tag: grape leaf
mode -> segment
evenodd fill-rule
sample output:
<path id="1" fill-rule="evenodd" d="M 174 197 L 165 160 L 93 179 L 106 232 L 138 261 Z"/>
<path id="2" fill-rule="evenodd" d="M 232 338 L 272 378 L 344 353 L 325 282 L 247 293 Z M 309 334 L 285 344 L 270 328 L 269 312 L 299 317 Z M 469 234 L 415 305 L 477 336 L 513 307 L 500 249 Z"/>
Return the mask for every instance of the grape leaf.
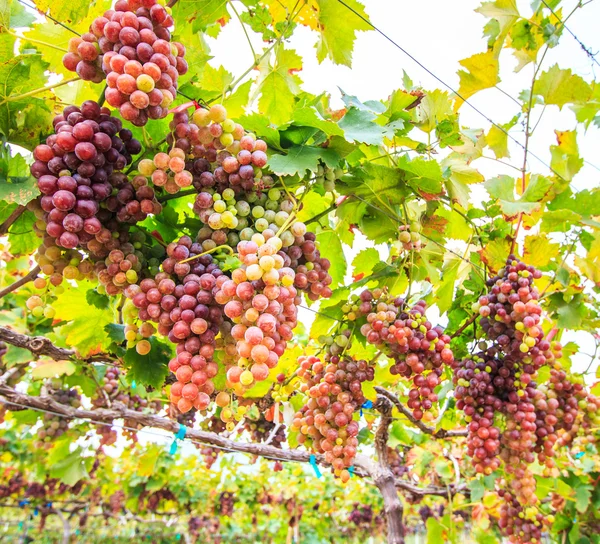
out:
<path id="1" fill-rule="evenodd" d="M 318 233 L 316 237 L 319 244 L 322 257 L 328 258 L 331 264 L 329 271 L 333 281 L 330 286 L 332 289 L 343 283 L 346 270 L 346 261 L 341 242 L 335 231 L 330 230 Z"/>
<path id="2" fill-rule="evenodd" d="M 299 108 L 294 111 L 293 120 L 295 124 L 303 126 L 314 127 L 324 132 L 328 136 L 338 135 L 339 136 L 343 136 L 344 134 L 343 130 L 335 123 L 329 120 L 324 119 L 314 108 L 305 107 L 303 108 Z"/>
<path id="3" fill-rule="evenodd" d="M 259 66 L 260 75 L 257 84 L 255 95 L 261 94 L 258 103 L 259 111 L 269 116 L 270 121 L 275 124 L 281 124 L 291 119 L 294 109 L 295 97 L 300 91 L 299 85 L 302 80 L 295 74 L 302 69 L 302 59 L 294 50 L 286 49 L 281 45 L 275 48 L 274 63 L 272 67 L 267 56 Z"/>
<path id="4" fill-rule="evenodd" d="M 98 308 L 88 303 L 87 292 L 91 285 L 87 282 L 79 282 L 79 287 L 67 286 L 65 291 L 51 304 L 55 311 L 55 319 L 70 322 L 60 327 L 60 334 L 64 336 L 67 345 L 75 347 L 80 354 L 84 357 L 98 350 L 107 348 L 111 341 L 107 336 L 104 329 L 109 323 L 113 323 L 115 319 L 113 310 L 109 308 Z"/>
<path id="5" fill-rule="evenodd" d="M 529 264 L 536 267 L 546 267 L 552 260 L 558 256 L 560 246 L 556 243 L 551 242 L 546 235 L 533 235 L 525 238 L 524 245 L 524 253 L 525 261 Z"/>
<path id="6" fill-rule="evenodd" d="M 499 76 L 499 67 L 498 60 L 493 50 L 490 50 L 484 53 L 478 53 L 466 59 L 461 60 L 460 63 L 467 71 L 463 70 L 459 70 L 460 85 L 455 103 L 454 110 L 457 111 L 465 100 L 481 90 L 493 87 L 500 81 Z"/>
<path id="7" fill-rule="evenodd" d="M 22 155 L 17 153 L 12 157 L 8 148 L 3 148 L 0 158 L 0 199 L 9 202 L 15 202 L 18 204 L 24 205 L 38 195 L 37 182 L 30 173 L 29 166 Z"/>
<path id="8" fill-rule="evenodd" d="M 76 371 L 77 367 L 71 361 L 65 360 L 58 361 L 38 362 L 32 372 L 32 377 L 35 379 L 51 378 L 56 376 L 71 375 Z"/>
<path id="9" fill-rule="evenodd" d="M 34 232 L 33 227 L 36 220 L 34 214 L 27 209 L 9 228 L 8 236 L 8 240 L 10 244 L 10 250 L 13 255 L 26 255 L 30 253 L 39 246 L 40 240 Z M 10 204 L 6 205 L 3 201 L 0 206 L 0 221 L 4 221 L 16 208 L 18 204 Z"/>
<path id="10" fill-rule="evenodd" d="M 378 251 L 374 248 L 368 248 L 359 252 L 354 258 L 352 262 L 353 270 L 353 276 L 355 280 L 359 279 L 370 274 L 375 266 L 381 259 Z"/>
<path id="11" fill-rule="evenodd" d="M 291 175 L 298 174 L 302 177 L 307 171 L 316 172 L 321 161 L 333 168 L 337 167 L 341 158 L 335 150 L 319 147 L 295 145 L 288 149 L 287 154 L 273 154 L 269 159 L 269 167 L 275 174 L 282 175 Z"/>
<path id="12" fill-rule="evenodd" d="M 88 477 L 88 472 L 86 468 L 85 462 L 81 455 L 81 448 L 77 447 L 73 452 L 68 453 L 68 447 L 70 442 L 65 441 L 67 445 L 66 455 L 61 456 L 57 461 L 53 462 L 49 461 L 50 469 L 50 475 L 54 478 L 58 478 L 65 484 L 71 486 L 75 484 L 82 479 Z M 93 458 L 89 459 L 93 462 Z"/>
<path id="13" fill-rule="evenodd" d="M 128 349 L 123 359 L 128 369 L 128 376 L 133 380 L 145 386 L 151 386 L 157 389 L 161 388 L 168 373 L 168 369 L 167 365 L 171 357 L 172 351 L 171 346 L 159 341 L 154 336 L 149 339 L 151 345 L 151 349 L 149 353 L 145 355 L 138 354 L 135 348 Z"/>
<path id="14" fill-rule="evenodd" d="M 375 145 L 381 145 L 386 132 L 385 128 L 375 123 L 374 121 L 376 117 L 371 112 L 352 107 L 346 113 L 339 123 L 339 125 L 344 131 L 346 139 L 351 142 L 357 142 Z"/>
<path id="15" fill-rule="evenodd" d="M 548 70 L 542 73 L 535 82 L 533 89 L 533 95 L 541 97 L 546 105 L 556 105 L 561 109 L 566 103 L 575 104 L 584 103 L 592 96 L 592 90 L 589 84 L 582 79 L 579 75 L 573 75 L 571 69 L 562 69 L 556 64 Z"/>
<path id="16" fill-rule="evenodd" d="M 509 176 L 501 175 L 484 182 L 484 186 L 492 198 L 496 199 L 502 211 L 508 218 L 512 218 L 516 216 L 520 213 L 530 214 L 540 208 L 539 202 L 545 195 L 550 188 L 552 184 L 548 179 L 541 176 L 535 176 L 520 199 L 516 199 L 514 194 L 515 180 Z"/>
<path id="17" fill-rule="evenodd" d="M 421 157 L 417 157 L 411 160 L 407 155 L 402 155 L 399 159 L 397 163 L 398 168 L 404 171 L 406 180 L 409 185 L 418 191 L 431 194 L 437 194 L 441 192 L 443 178 L 439 163 L 434 160 L 428 160 Z"/>
<path id="18" fill-rule="evenodd" d="M 68 23 L 73 22 L 77 22 L 86 17 L 92 3 L 88 0 L 70 0 L 67 2 L 58 2 L 51 0 L 36 0 L 35 4 L 40 11 L 48 13 L 56 19 L 62 22 Z"/>
<path id="19" fill-rule="evenodd" d="M 335 63 L 351 67 L 353 50 L 357 31 L 367 31 L 373 29 L 370 25 L 337 0 L 317 0 L 319 10 L 318 16 L 320 39 L 316 45 L 317 53 L 317 59 L 321 62 L 327 57 Z M 363 4 L 355 0 L 345 0 L 349 7 L 367 19 Z"/>
<path id="20" fill-rule="evenodd" d="M 561 131 L 555 130 L 557 138 L 558 145 L 554 145 L 550 146 L 551 156 L 551 167 L 553 171 L 567 181 L 571 181 L 583 166 L 584 161 L 579 154 L 575 131 Z"/>

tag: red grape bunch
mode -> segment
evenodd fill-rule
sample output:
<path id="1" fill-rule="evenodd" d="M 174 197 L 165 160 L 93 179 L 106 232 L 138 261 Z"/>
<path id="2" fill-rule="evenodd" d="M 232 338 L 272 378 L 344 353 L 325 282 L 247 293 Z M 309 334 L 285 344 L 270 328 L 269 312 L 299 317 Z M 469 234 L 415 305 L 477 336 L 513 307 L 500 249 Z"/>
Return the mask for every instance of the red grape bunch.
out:
<path id="1" fill-rule="evenodd" d="M 411 308 L 407 308 L 403 299 L 389 296 L 381 289 L 363 291 L 358 298 L 353 299 L 353 304 L 347 304 L 343 309 L 352 321 L 366 316 L 366 322 L 362 324 L 360 330 L 368 342 L 382 348 L 385 354 L 394 360 L 394 365 L 390 368 L 390 372 L 412 380 L 413 385 L 408 394 L 408 407 L 412 409 L 414 418 L 421 420 L 438 399 L 434 389 L 439 385 L 444 365 L 454 363 L 453 353 L 449 346 L 450 338 L 440 326 L 433 327 L 426 317 L 426 303 L 421 300 Z"/>
<path id="2" fill-rule="evenodd" d="M 173 26 L 173 19 L 167 9 L 154 0 L 118 0 L 113 8 L 94 20 L 88 33 L 70 40 L 68 50 L 62 60 L 67 69 L 74 71 L 83 79 L 99 82 L 106 76 L 106 100 L 112 106 L 120 109 L 122 117 L 137 126 L 144 126 L 148 119 L 160 119 L 167 115 L 169 106 L 176 97 L 179 75 L 187 73 L 188 66 L 184 59 L 185 49 L 181 43 L 171 42 L 171 34 L 168 29 Z"/>
<path id="3" fill-rule="evenodd" d="M 349 479 L 350 474 L 347 469 L 352 466 L 358 444 L 358 423 L 353 420 L 353 414 L 365 401 L 362 389 L 362 382 L 373 380 L 375 369 L 363 360 L 357 361 L 343 353 L 350 341 L 350 330 L 346 330 L 328 342 L 328 350 L 322 363 L 316 356 L 300 356 L 298 376 L 303 380 L 302 390 L 309 398 L 305 405 L 295 414 L 292 429 L 299 432 L 297 442 L 305 444 L 313 450 L 324 455 L 327 462 L 331 464 L 335 475 L 345 482 Z"/>
<path id="4" fill-rule="evenodd" d="M 95 240 L 99 245 L 113 238 L 111 231 L 106 228 L 98 217 L 101 203 L 107 200 L 113 192 L 113 173 L 124 168 L 141 149 L 140 143 L 132 137 L 131 131 L 122 128 L 121 121 L 111 116 L 109 111 L 92 101 L 85 101 L 80 108 L 73 106 L 67 106 L 62 114 L 54 118 L 55 134 L 48 137 L 45 144 L 38 145 L 34 151 L 35 162 L 31 165 L 31 173 L 38 181 L 38 187 L 41 193 L 40 205 L 45 213 L 46 233 L 56 240 L 56 246 L 68 249 L 85 246 Z"/>

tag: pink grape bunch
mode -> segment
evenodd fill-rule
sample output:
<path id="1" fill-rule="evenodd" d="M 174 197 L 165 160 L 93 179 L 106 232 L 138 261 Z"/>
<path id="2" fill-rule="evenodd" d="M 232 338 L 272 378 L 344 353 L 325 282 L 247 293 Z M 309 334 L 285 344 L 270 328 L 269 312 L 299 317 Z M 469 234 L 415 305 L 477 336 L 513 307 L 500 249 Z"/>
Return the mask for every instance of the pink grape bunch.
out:
<path id="1" fill-rule="evenodd" d="M 177 96 L 178 76 L 187 73 L 188 66 L 184 58 L 186 48 L 178 42 L 171 42 L 171 34 L 169 30 L 174 24 L 168 9 L 153 0 L 118 0 L 114 7 L 93 21 L 88 33 L 70 40 L 68 50 L 63 59 L 63 64 L 68 70 L 75 71 L 83 79 L 99 82 L 106 77 L 107 87 L 105 95 L 108 104 L 119 109 L 122 117 L 137 126 L 144 126 L 149 119 L 160 119 L 167 115 L 169 106 Z"/>
<path id="2" fill-rule="evenodd" d="M 309 396 L 306 404 L 295 414 L 291 429 L 299 432 L 298 442 L 325 456 L 325 460 L 332 465 L 333 473 L 345 482 L 351 477 L 348 468 L 353 464 L 358 444 L 358 423 L 352 419 L 355 412 L 365 401 L 361 386 L 364 381 L 373 381 L 375 369 L 364 360 L 356 360 L 343 354 L 350 341 L 350 330 L 345 330 L 336 336 L 328 339 L 328 350 L 323 361 L 314 356 L 303 356 L 298 359 L 299 367 L 298 375 L 303 382 L 301 390 Z"/>
<path id="3" fill-rule="evenodd" d="M 435 389 L 440 383 L 440 379 L 445 365 L 451 365 L 454 361 L 454 356 L 450 346 L 450 338 L 439 325 L 435 327 L 426 318 L 426 303 L 422 299 L 409 309 L 402 298 L 389 297 L 382 289 L 364 291 L 343 308 L 352 321 L 365 316 L 367 321 L 361 325 L 360 330 L 367 342 L 383 349 L 385 354 L 394 359 L 394 365 L 390 368 L 390 372 L 411 380 L 413 385 L 408 394 L 407 406 L 412 409 L 414 418 L 421 420 L 438 399 Z"/>

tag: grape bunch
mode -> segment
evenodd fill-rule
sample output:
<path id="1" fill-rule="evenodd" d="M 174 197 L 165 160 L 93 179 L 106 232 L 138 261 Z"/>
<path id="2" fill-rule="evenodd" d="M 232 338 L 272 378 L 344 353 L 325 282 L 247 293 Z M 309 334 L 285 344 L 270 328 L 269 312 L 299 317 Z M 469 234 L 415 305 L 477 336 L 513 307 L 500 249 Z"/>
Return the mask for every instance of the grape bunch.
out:
<path id="1" fill-rule="evenodd" d="M 166 193 L 171 194 L 175 194 L 182 188 L 191 187 L 193 180 L 193 176 L 191 172 L 186 169 L 185 154 L 180 148 L 173 148 L 168 153 L 160 152 L 156 154 L 152 160 L 148 159 L 142 159 L 138 165 L 138 171 L 141 177 L 145 179 L 149 178 L 154 186 L 163 188 Z"/>
<path id="2" fill-rule="evenodd" d="M 537 543 L 542 542 L 542 535 L 545 526 L 548 522 L 548 519 L 534 507 L 523 507 L 516 498 L 510 492 L 500 489 L 499 494 L 503 501 L 500 510 L 500 515 L 498 523 L 503 533 L 508 537 L 510 542 L 521 544 L 522 543 Z"/>
<path id="3" fill-rule="evenodd" d="M 140 152 L 141 146 L 128 129 L 123 129 L 121 121 L 111 116 L 109 111 L 92 101 L 85 101 L 81 107 L 67 106 L 61 114 L 53 119 L 55 134 L 49 136 L 44 144 L 38 145 L 33 152 L 35 160 L 31 167 L 31 173 L 38 180 L 37 184 L 41 193 L 40 204 L 45 214 L 46 232 L 60 248 L 73 249 L 95 241 L 100 244 L 111 240 L 113 235 L 97 216 L 100 211 L 100 204 L 109 198 L 113 191 L 113 173 L 124 168 L 132 161 L 132 155 Z"/>
<path id="4" fill-rule="evenodd" d="M 366 316 L 366 322 L 361 325 L 360 330 L 368 342 L 383 349 L 386 355 L 394 360 L 394 365 L 390 368 L 390 372 L 412 380 L 412 387 L 409 391 L 407 406 L 412 409 L 414 418 L 422 420 L 426 411 L 430 410 L 438 398 L 434 390 L 439 384 L 444 365 L 454 363 L 453 353 L 449 346 L 450 338 L 440 326 L 433 327 L 426 317 L 426 304 L 424 300 L 418 301 L 411 309 L 407 308 L 403 299 L 391 297 L 380 289 L 364 291 L 343 308 L 351 322 Z"/>
<path id="5" fill-rule="evenodd" d="M 319 164 L 317 168 L 316 175 L 315 184 L 318 186 L 322 186 L 325 192 L 333 192 L 335 188 L 335 182 L 341 178 L 344 173 L 342 169 L 336 168 L 331 168 L 326 164 Z"/>
<path id="6" fill-rule="evenodd" d="M 252 442 L 265 442 L 270 436 L 277 426 L 275 433 L 271 439 L 270 444 L 275 447 L 280 448 L 286 440 L 285 429 L 283 425 L 276 426 L 277 424 L 267 419 L 264 414 L 261 413 L 257 419 L 245 418 L 244 425 L 240 432 L 245 430 L 249 432 L 251 437 Z"/>
<path id="7" fill-rule="evenodd" d="M 112 106 L 119 109 L 122 117 L 137 126 L 144 126 L 149 119 L 160 119 L 167 115 L 169 106 L 176 97 L 179 76 L 187 72 L 188 67 L 184 57 L 186 48 L 178 42 L 172 42 L 169 28 L 173 26 L 173 19 L 167 9 L 154 0 L 118 0 L 114 7 L 93 21 L 88 33 L 70 40 L 67 53 L 63 56 L 63 64 L 68 70 L 76 72 L 83 79 L 98 83 L 106 77 L 107 87 L 105 93 L 107 102 Z"/>
<path id="8" fill-rule="evenodd" d="M 363 360 L 357 361 L 343 354 L 350 340 L 350 330 L 345 330 L 330 341 L 323 363 L 315 356 L 303 356 L 298 360 L 299 366 L 298 376 L 303 380 L 302 391 L 308 394 L 308 402 L 295 414 L 291 429 L 298 431 L 298 443 L 303 443 L 318 453 L 324 454 L 326 462 L 331 464 L 335 475 L 345 482 L 351 477 L 347 469 L 352 465 L 358 445 L 358 423 L 353 420 L 353 413 L 366 401 L 362 392 L 362 382 L 373 380 L 375 369 Z"/>
<path id="9" fill-rule="evenodd" d="M 421 229 L 421 225 L 418 221 L 414 221 L 408 225 L 403 225 L 399 227 L 398 243 L 403 250 L 408 251 L 419 251 L 422 246 L 422 242 L 420 233 Z"/>
<path id="10" fill-rule="evenodd" d="M 51 413 L 44 413 L 42 417 L 42 425 L 37 431 L 36 440 L 36 447 L 47 449 L 52 446 L 52 441 L 66 433 L 69 428 L 69 422 L 65 417 L 56 415 Z M 76 389 L 59 389 L 50 393 L 53 400 L 61 404 L 75 408 L 81 407 L 81 397 L 79 393 Z"/>
<path id="11" fill-rule="evenodd" d="M 221 516 L 225 516 L 230 517 L 233 515 L 235 502 L 235 498 L 233 492 L 223 491 L 219 496 L 219 512 Z"/>

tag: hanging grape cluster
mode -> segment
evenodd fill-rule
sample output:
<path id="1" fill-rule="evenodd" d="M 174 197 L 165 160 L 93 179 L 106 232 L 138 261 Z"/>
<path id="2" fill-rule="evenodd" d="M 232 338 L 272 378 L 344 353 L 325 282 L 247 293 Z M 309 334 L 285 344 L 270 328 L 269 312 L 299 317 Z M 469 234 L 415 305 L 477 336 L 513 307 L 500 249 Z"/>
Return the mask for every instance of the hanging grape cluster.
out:
<path id="1" fill-rule="evenodd" d="M 351 477 L 348 468 L 352 466 L 358 444 L 358 422 L 353 420 L 353 414 L 365 401 L 362 389 L 362 382 L 374 380 L 374 368 L 363 360 L 355 360 L 344 353 L 350 341 L 350 330 L 348 329 L 331 339 L 323 361 L 314 356 L 302 356 L 298 361 L 299 367 L 298 376 L 303 380 L 302 391 L 307 393 L 309 398 L 306 404 L 295 414 L 291 429 L 299 431 L 298 442 L 306 445 L 318 453 L 324 454 L 326 462 L 331 464 L 335 475 L 345 482 Z"/>
<path id="2" fill-rule="evenodd" d="M 444 366 L 452 364 L 454 360 L 453 353 L 449 346 L 450 338 L 440 326 L 433 327 L 432 323 L 426 319 L 426 303 L 421 299 L 410 309 L 402 298 L 390 296 L 381 289 L 363 291 L 358 297 L 354 296 L 343 309 L 350 320 L 361 324 L 360 331 L 368 343 L 375 345 L 394 361 L 389 372 L 412 381 L 412 387 L 408 393 L 408 407 L 412 409 L 414 418 L 420 421 L 438 399 L 434 389 L 439 385 Z"/>
<path id="3" fill-rule="evenodd" d="M 533 281 L 541 277 L 541 272 L 519 261 L 512 254 L 498 275 L 488 280 L 489 293 L 481 297 L 474 307 L 481 317 L 480 324 L 489 342 L 482 342 L 483 351 L 467 359 L 455 362 L 454 384 L 458 408 L 464 410 L 468 422 L 467 450 L 478 473 L 490 474 L 503 464 L 508 476 L 507 483 L 512 491 L 501 490 L 500 496 L 504 498 L 499 525 L 512 542 L 539 542 L 544 517 L 537 511 L 536 482 L 529 466 L 537 459 L 549 468 L 553 467 L 554 446 L 560 439 L 562 444 L 568 443 L 581 427 L 590 429 L 592 418 L 597 417 L 598 400 L 586 393 L 580 383 L 572 383 L 557 361 L 562 357 L 560 344 L 547 340 L 542 329 L 542 310 L 538 301 L 539 295 Z M 551 366 L 549 384 L 540 386 L 536 382 L 538 370 L 544 366 Z M 587 414 L 576 415 L 580 401 L 588 410 Z"/>
<path id="4" fill-rule="evenodd" d="M 118 108 L 122 117 L 137 126 L 144 126 L 149 119 L 160 119 L 167 115 L 169 106 L 177 95 L 178 77 L 187 72 L 188 67 L 184 58 L 185 48 L 181 43 L 171 41 L 172 17 L 169 10 L 154 0 L 118 0 L 114 7 L 93 21 L 88 32 L 69 41 L 68 51 L 63 58 L 63 64 L 68 70 L 76 72 L 82 79 L 98 83 L 106 78 L 107 87 L 105 91 L 106 100 L 112 107 Z"/>

